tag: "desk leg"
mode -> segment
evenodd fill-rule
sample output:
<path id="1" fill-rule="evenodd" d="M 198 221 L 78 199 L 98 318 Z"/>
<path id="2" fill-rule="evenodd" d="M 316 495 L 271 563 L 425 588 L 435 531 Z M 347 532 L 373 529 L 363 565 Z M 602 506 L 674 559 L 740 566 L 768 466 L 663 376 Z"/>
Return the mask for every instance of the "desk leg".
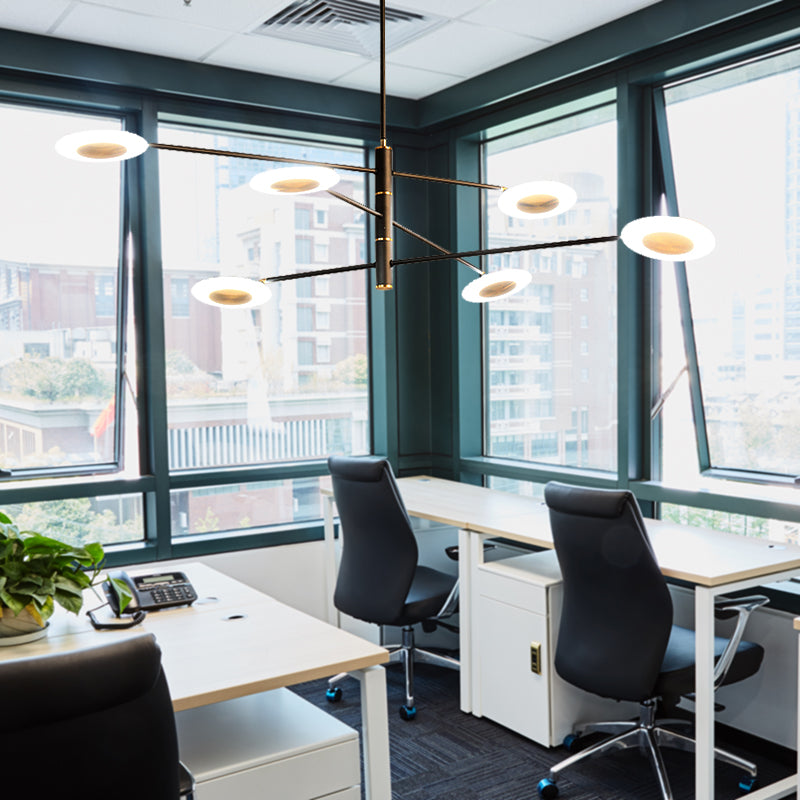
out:
<path id="1" fill-rule="evenodd" d="M 334 500 L 332 496 L 323 496 L 324 540 L 325 603 L 327 611 L 327 620 L 331 625 L 339 626 L 338 612 L 333 604 L 333 596 L 336 579 L 336 561 L 335 540 L 334 519 L 333 510 Z"/>
<path id="2" fill-rule="evenodd" d="M 361 738 L 364 768 L 364 795 L 367 800 L 391 800 L 391 781 L 389 747 L 386 680 L 384 667 L 376 666 L 349 673 L 360 681 L 362 724 Z"/>
<path id="3" fill-rule="evenodd" d="M 712 589 L 698 586 L 695 589 L 695 648 L 696 670 L 695 698 L 696 750 L 696 769 L 695 796 L 696 800 L 711 800 L 714 796 L 714 701 L 713 678 L 714 598 Z"/>
<path id="4" fill-rule="evenodd" d="M 472 536 L 469 531 L 462 529 L 458 532 L 459 542 L 459 558 L 458 562 L 459 578 L 459 650 L 460 672 L 460 707 L 463 712 L 470 713 L 472 709 L 472 693 L 473 689 L 472 670 L 472 635 L 474 622 L 472 612 L 472 583 L 473 569 L 472 562 L 474 555 L 472 549 L 474 540 L 481 538 Z"/>

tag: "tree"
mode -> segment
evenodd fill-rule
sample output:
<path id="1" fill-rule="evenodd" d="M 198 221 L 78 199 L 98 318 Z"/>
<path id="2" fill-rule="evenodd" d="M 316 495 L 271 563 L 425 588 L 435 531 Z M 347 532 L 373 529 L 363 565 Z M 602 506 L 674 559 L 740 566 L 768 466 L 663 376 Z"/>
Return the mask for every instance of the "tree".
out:
<path id="1" fill-rule="evenodd" d="M 367 358 L 365 354 L 356 354 L 338 362 L 332 371 L 332 378 L 334 382 L 343 384 L 350 387 L 367 388 L 369 372 Z"/>
<path id="2" fill-rule="evenodd" d="M 111 379 L 103 374 L 87 359 L 64 359 L 53 357 L 40 357 L 27 355 L 7 366 L 3 371 L 4 382 L 18 394 L 51 402 L 75 400 L 84 400 L 90 398 L 107 398 L 113 395 L 114 388 Z"/>
<path id="3" fill-rule="evenodd" d="M 71 498 L 67 499 L 24 504 L 18 512 L 13 515 L 17 524 L 21 530 L 33 530 L 74 545 L 82 545 L 92 542 L 107 544 L 141 539 L 142 523 L 137 517 L 120 524 L 114 512 L 109 509 L 97 511 L 92 507 L 92 501 L 88 498 Z"/>

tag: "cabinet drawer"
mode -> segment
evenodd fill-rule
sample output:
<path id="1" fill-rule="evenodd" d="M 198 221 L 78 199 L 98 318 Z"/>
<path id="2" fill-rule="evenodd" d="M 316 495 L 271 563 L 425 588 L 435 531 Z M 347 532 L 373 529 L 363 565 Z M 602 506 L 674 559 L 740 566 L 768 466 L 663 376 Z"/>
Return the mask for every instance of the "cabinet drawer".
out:
<path id="1" fill-rule="evenodd" d="M 481 714 L 545 746 L 550 746 L 550 719 L 549 687 L 551 658 L 548 651 L 547 620 L 545 616 L 483 596 L 479 600 L 476 612 L 479 636 L 479 662 Z M 531 643 L 540 645 L 539 657 L 540 675 L 531 670 Z"/>
<path id="2" fill-rule="evenodd" d="M 180 756 L 197 780 L 196 800 L 260 800 L 265 797 L 275 797 L 281 800 L 313 800 L 349 791 L 360 784 L 359 738 L 356 731 L 287 689 L 279 689 L 176 713 Z"/>
<path id="3" fill-rule="evenodd" d="M 261 800 L 270 796 L 282 800 L 311 800 L 335 798 L 345 800 L 360 798 L 359 776 L 342 774 L 353 771 L 345 768 L 358 763 L 358 743 L 348 743 L 321 748 L 313 753 L 277 761 L 210 780 L 198 782 L 195 792 L 195 800 Z M 355 780 L 356 784 L 340 790 L 342 779 Z"/>
<path id="4" fill-rule="evenodd" d="M 477 583 L 478 593 L 485 597 L 500 600 L 507 604 L 539 614 L 543 615 L 547 614 L 547 590 L 546 586 L 527 580 L 516 579 L 494 570 L 490 563 L 479 567 L 477 571 Z"/>

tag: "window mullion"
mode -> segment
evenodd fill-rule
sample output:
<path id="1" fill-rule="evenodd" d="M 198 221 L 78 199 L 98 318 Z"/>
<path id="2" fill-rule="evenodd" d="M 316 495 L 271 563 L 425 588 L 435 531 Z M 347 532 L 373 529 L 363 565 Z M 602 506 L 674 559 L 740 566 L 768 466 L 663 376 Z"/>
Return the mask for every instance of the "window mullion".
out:
<path id="1" fill-rule="evenodd" d="M 710 455 L 704 403 L 689 289 L 685 262 L 674 262 L 677 291 L 689 383 L 690 399 L 695 432 L 699 467 L 701 473 L 710 468 Z M 667 214 L 674 216 L 679 216 L 678 203 L 663 90 L 658 89 L 653 92 L 653 105 L 656 155 L 654 167 L 661 181 Z"/>

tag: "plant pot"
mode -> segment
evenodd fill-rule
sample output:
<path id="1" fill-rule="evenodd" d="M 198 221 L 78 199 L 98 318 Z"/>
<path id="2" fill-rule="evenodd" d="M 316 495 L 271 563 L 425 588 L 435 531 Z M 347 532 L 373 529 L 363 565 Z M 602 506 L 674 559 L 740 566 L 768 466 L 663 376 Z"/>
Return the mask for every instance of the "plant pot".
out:
<path id="1" fill-rule="evenodd" d="M 0 646 L 16 645 L 34 641 L 47 635 L 49 623 L 45 623 L 44 626 L 40 625 L 27 609 L 23 609 L 16 617 L 10 609 L 3 607 L 0 622 Z"/>

